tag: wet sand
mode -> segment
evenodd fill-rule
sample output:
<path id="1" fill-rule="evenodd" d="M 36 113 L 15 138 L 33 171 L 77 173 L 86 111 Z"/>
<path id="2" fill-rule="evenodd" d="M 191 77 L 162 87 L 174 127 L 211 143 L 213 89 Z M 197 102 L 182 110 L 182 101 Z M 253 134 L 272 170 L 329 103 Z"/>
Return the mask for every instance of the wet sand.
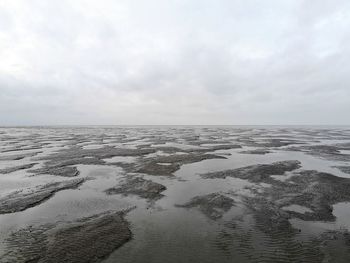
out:
<path id="1" fill-rule="evenodd" d="M 350 262 L 350 191 L 350 128 L 342 127 L 181 127 L 62 127 L 0 128 L 0 262 L 146 262 L 196 262 Z"/>

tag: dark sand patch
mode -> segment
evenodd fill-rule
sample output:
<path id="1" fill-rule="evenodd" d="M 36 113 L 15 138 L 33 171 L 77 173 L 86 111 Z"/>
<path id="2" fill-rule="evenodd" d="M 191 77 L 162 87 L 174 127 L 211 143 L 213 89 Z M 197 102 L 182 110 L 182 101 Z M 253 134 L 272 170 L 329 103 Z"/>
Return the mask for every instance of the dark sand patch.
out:
<path id="1" fill-rule="evenodd" d="M 88 157 L 94 157 L 98 159 L 102 159 L 111 158 L 115 156 L 140 156 L 153 153 L 157 150 L 149 148 L 143 149 L 117 148 L 109 146 L 105 146 L 97 149 L 84 149 L 77 147 L 78 148 L 65 149 L 57 153 L 51 154 L 45 157 L 41 158 L 43 160 L 60 161 L 64 160 L 65 161 L 72 159 Z"/>
<path id="2" fill-rule="evenodd" d="M 134 178 L 129 178 L 120 185 L 117 186 L 106 190 L 106 193 L 110 195 L 115 194 L 132 195 L 136 195 L 143 198 L 150 200 L 155 200 L 159 199 L 164 196 L 160 193 L 167 189 L 166 188 L 166 187 L 160 184 L 153 182 L 154 181 L 144 179 L 140 177 L 132 177 Z"/>
<path id="3" fill-rule="evenodd" d="M 224 150 L 237 149 L 242 148 L 240 145 L 236 144 L 222 144 L 207 146 L 202 146 L 200 144 L 196 144 L 193 146 L 201 146 L 201 148 L 200 147 L 196 148 L 187 148 L 189 149 L 172 146 L 159 146 L 154 148 L 154 149 L 167 153 L 176 153 L 180 152 L 196 154 L 202 153 L 211 152 L 219 150 Z M 205 143 L 214 143 L 211 141 L 209 141 Z M 185 145 L 188 146 L 190 145 Z"/>
<path id="4" fill-rule="evenodd" d="M 56 182 L 38 186 L 34 188 L 25 189 L 13 192 L 5 196 L 0 199 L 0 214 L 10 213 L 22 211 L 34 206 L 38 205 L 53 196 L 56 192 L 67 189 L 73 189 L 77 187 L 84 182 L 84 179 L 74 179 L 60 182 Z"/>
<path id="5" fill-rule="evenodd" d="M 27 153 L 19 154 L 15 154 L 0 156 L 0 161 L 12 161 L 19 160 L 23 159 L 27 157 L 32 157 L 38 154 L 39 153 L 41 153 L 41 151 L 37 152 Z"/>
<path id="6" fill-rule="evenodd" d="M 270 183 L 270 180 L 275 180 L 269 176 L 274 175 L 282 175 L 286 172 L 295 170 L 301 167 L 300 162 L 296 160 L 290 160 L 288 161 L 284 161 L 276 162 L 269 164 L 260 164 L 248 166 L 236 169 L 201 174 L 201 177 L 206 178 L 219 178 L 234 177 L 247 180 L 251 182 L 259 183 L 261 182 Z"/>
<path id="7" fill-rule="evenodd" d="M 269 180 L 270 187 L 250 188 L 255 195 L 254 197 L 246 196 L 242 196 L 243 203 L 250 209 L 255 219 L 257 227 L 263 232 L 277 239 L 281 235 L 287 235 L 292 236 L 298 231 L 292 227 L 289 221 L 290 218 L 297 218 L 306 221 L 335 221 L 332 205 L 337 203 L 350 201 L 350 179 L 337 177 L 331 174 L 310 170 L 294 171 L 292 176 L 285 181 Z M 285 206 L 298 205 L 309 209 L 305 211 L 296 211 L 283 209 Z M 265 182 L 266 178 L 261 178 L 261 182 Z M 258 182 L 256 177 L 254 177 L 254 182 Z"/>
<path id="8" fill-rule="evenodd" d="M 168 156 L 158 156 L 154 158 L 146 159 L 139 165 L 142 167 L 136 168 L 135 172 L 148 174 L 153 175 L 160 175 L 171 176 L 176 171 L 180 169 L 181 165 L 198 162 L 209 159 L 226 159 L 226 157 L 211 154 L 192 153 L 188 154 L 176 154 Z M 166 163 L 168 165 L 162 165 Z"/>
<path id="9" fill-rule="evenodd" d="M 245 154 L 253 154 L 264 155 L 270 153 L 271 153 L 271 151 L 267 149 L 256 149 L 252 150 L 241 151 L 238 153 Z"/>
<path id="10" fill-rule="evenodd" d="M 41 145 L 37 146 L 31 146 L 15 147 L 7 149 L 1 150 L 2 153 L 11 152 L 19 151 L 36 150 L 42 149 L 44 145 Z"/>
<path id="11" fill-rule="evenodd" d="M 171 163 L 168 165 L 162 165 L 155 161 L 146 162 L 146 163 L 140 166 L 143 166 L 135 171 L 138 173 L 142 173 L 151 175 L 168 176 L 172 176 L 174 172 L 175 172 L 180 169 L 181 165 L 177 163 Z"/>
<path id="12" fill-rule="evenodd" d="M 45 167 L 59 167 L 75 165 L 81 164 L 86 165 L 104 165 L 105 163 L 106 162 L 102 160 L 94 157 L 85 157 L 81 158 L 75 158 L 63 160 L 60 159 L 58 160 L 53 159 L 44 163 Z"/>
<path id="13" fill-rule="evenodd" d="M 208 147 L 204 147 L 208 150 L 204 150 L 206 151 L 212 151 L 223 150 L 238 149 L 243 147 L 241 145 L 233 144 L 226 144 L 220 145 L 221 144 L 212 146 Z"/>
<path id="14" fill-rule="evenodd" d="M 48 224 L 37 227 L 29 227 L 18 231 L 11 234 L 6 241 L 7 251 L 0 260 L 1 263 L 10 262 L 16 262 L 20 263 L 31 262 L 45 263 L 68 262 L 75 263 L 96 262 L 100 262 L 113 252 L 116 249 L 131 239 L 132 235 L 127 222 L 124 218 L 125 211 L 115 213 L 105 213 L 81 219 L 76 221 L 60 223 L 56 225 L 52 224 Z"/>
<path id="15" fill-rule="evenodd" d="M 61 167 L 53 167 L 41 168 L 33 170 L 29 170 L 28 172 L 38 174 L 48 174 L 57 176 L 68 177 L 74 177 L 78 175 L 79 173 L 78 169 L 75 167 L 68 166 L 65 166 Z"/>
<path id="16" fill-rule="evenodd" d="M 0 169 L 0 173 L 2 174 L 6 174 L 21 170 L 28 169 L 32 168 L 33 166 L 37 164 L 38 163 L 29 163 L 31 164 L 27 164 L 15 166 L 2 169 Z"/>
<path id="17" fill-rule="evenodd" d="M 219 193 L 213 193 L 208 195 L 198 196 L 193 198 L 188 202 L 184 204 L 179 205 L 179 204 L 175 205 L 178 207 L 191 208 L 196 207 L 204 214 L 211 219 L 215 220 L 220 218 L 236 203 L 233 199 Z"/>
<path id="18" fill-rule="evenodd" d="M 298 140 L 288 139 L 280 138 L 282 139 L 276 138 L 264 139 L 260 141 L 256 141 L 254 137 L 255 136 L 249 136 L 245 137 L 242 137 L 236 140 L 246 146 L 253 147 L 275 148 L 278 148 L 294 144 L 304 144 L 304 142 Z"/>
<path id="19" fill-rule="evenodd" d="M 266 188 L 262 195 L 271 200 L 280 208 L 284 206 L 293 205 L 293 204 L 306 207 L 312 210 L 312 212 L 299 213 L 294 211 L 286 211 L 293 216 L 308 221 L 334 221 L 335 217 L 332 213 L 333 210 L 332 205 L 337 203 L 350 201 L 350 179 L 338 177 L 332 174 L 320 172 L 312 170 L 304 170 L 299 172 L 295 172 L 293 176 L 289 178 L 284 182 L 275 182 L 271 188 Z"/>
<path id="20" fill-rule="evenodd" d="M 336 145 L 314 145 L 312 146 L 306 146 L 292 147 L 286 148 L 286 150 L 295 151 L 299 151 L 310 155 L 329 160 L 334 161 L 350 161 L 350 154 L 344 154 L 339 151 L 345 148 L 344 147 L 340 147 Z"/>
<path id="21" fill-rule="evenodd" d="M 338 181 L 337 177 L 330 175 L 313 171 L 302 171 L 297 175 L 293 176 L 288 183 L 281 183 L 276 181 L 276 184 L 265 188 L 262 192 L 252 190 L 257 195 L 254 197 L 242 196 L 243 203 L 254 218 L 254 223 L 248 230 L 237 227 L 237 221 L 232 220 L 233 229 L 224 229 L 218 241 L 224 248 L 227 243 L 231 244 L 235 243 L 239 250 L 249 258 L 249 262 L 343 262 L 347 262 L 350 257 L 350 236 L 347 230 L 328 231 L 323 233 L 319 236 L 310 236 L 300 239 L 296 238 L 302 234 L 300 229 L 295 229 L 288 219 L 294 218 L 298 218 L 302 220 L 321 221 L 334 221 L 332 213 L 331 204 L 337 203 L 344 200 L 350 200 L 349 194 L 344 190 L 350 188 L 347 181 L 342 189 L 337 186 L 344 184 L 344 180 Z M 283 206 L 291 204 L 299 204 L 314 210 L 311 212 L 299 213 L 291 211 L 284 211 Z M 333 199 L 331 196 L 334 192 L 336 188 L 339 190 L 338 198 Z M 300 178 L 310 177 L 305 180 L 299 181 Z"/>

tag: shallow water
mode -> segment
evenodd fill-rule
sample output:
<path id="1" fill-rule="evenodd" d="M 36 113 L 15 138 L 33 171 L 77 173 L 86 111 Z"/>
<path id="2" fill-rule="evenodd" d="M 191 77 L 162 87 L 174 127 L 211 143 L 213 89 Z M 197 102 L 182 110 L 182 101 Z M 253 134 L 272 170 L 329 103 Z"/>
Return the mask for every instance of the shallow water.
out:
<path id="1" fill-rule="evenodd" d="M 92 150 L 90 157 L 94 157 L 95 151 L 109 145 L 118 148 L 137 149 L 158 148 L 155 152 L 137 156 L 114 156 L 100 159 L 106 163 L 97 165 L 79 164 L 75 165 L 80 173 L 77 178 L 88 178 L 78 189 L 68 189 L 57 192 L 52 197 L 37 205 L 20 212 L 0 215 L 0 256 L 8 250 L 7 239 L 11 233 L 25 227 L 74 220 L 108 211 L 118 211 L 132 207 L 137 207 L 125 215 L 133 235 L 131 240 L 106 257 L 103 262 L 282 262 L 321 262 L 318 258 L 302 261 L 294 254 L 306 250 L 319 249 L 319 243 L 313 243 L 315 238 L 322 238 L 322 233 L 330 230 L 343 231 L 350 230 L 350 202 L 340 202 L 333 205 L 333 213 L 336 221 L 306 221 L 299 218 L 290 218 L 289 222 L 300 232 L 284 238 L 282 233 L 264 232 L 254 213 L 245 203 L 245 197 L 255 197 L 254 191 L 263 191 L 271 186 L 263 182 L 254 183 L 250 181 L 233 177 L 210 179 L 203 179 L 200 174 L 260 164 L 268 164 L 279 161 L 296 160 L 301 161 L 301 167 L 297 170 L 313 170 L 332 174 L 338 177 L 350 178 L 350 174 L 344 173 L 333 166 L 350 166 L 349 150 L 341 150 L 341 160 L 322 155 L 313 154 L 288 148 L 309 145 L 328 145 L 345 144 L 350 142 L 350 129 L 343 127 L 231 127 L 172 127 L 62 127 L 0 128 L 0 156 L 6 156 L 41 151 L 36 155 L 17 160 L 8 160 L 0 161 L 0 169 L 36 162 L 33 168 L 0 175 L 0 197 L 13 191 L 30 188 L 51 182 L 70 179 L 48 174 L 38 175 L 27 170 L 41 168 L 45 163 L 44 157 L 78 147 L 85 150 Z M 122 165 L 142 164 L 142 162 L 161 156 L 177 155 L 207 149 L 206 154 L 214 154 L 227 159 L 209 159 L 191 163 L 181 163 L 181 167 L 170 176 L 135 173 Z M 105 190 L 118 185 L 125 179 L 133 176 L 141 176 L 145 179 L 164 185 L 167 189 L 161 193 L 163 197 L 157 200 L 148 200 L 132 194 L 106 195 Z M 235 205 L 220 218 L 214 220 L 208 217 L 197 208 L 186 208 L 175 206 L 188 202 L 192 198 L 218 192 L 235 200 Z M 297 141 L 285 146 L 263 146 L 272 153 L 262 154 L 245 154 L 240 151 L 259 149 L 259 145 L 254 145 L 245 139 L 252 140 L 255 144 L 264 143 L 271 138 L 286 142 L 292 139 Z M 210 146 L 221 145 L 216 140 L 228 141 L 243 148 L 211 151 Z M 301 213 L 310 212 L 309 208 L 293 204 L 282 209 Z M 293 174 L 288 172 L 283 175 L 274 175 L 271 177 L 283 183 Z M 162 153 L 162 147 L 173 147 L 179 150 L 171 152 Z M 22 150 L 28 145 L 40 147 L 34 150 Z M 350 261 L 350 253 L 342 255 L 342 259 Z M 300 249 L 297 244 L 300 240 L 304 242 Z M 169 167 L 172 163 L 158 163 Z"/>

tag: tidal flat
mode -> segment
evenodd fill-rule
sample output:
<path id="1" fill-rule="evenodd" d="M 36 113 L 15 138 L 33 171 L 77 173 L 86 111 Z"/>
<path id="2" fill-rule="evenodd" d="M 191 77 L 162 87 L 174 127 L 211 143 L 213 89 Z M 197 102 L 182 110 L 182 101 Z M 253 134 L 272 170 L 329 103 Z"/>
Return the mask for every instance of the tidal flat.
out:
<path id="1" fill-rule="evenodd" d="M 159 263 L 202 262 L 350 262 L 350 127 L 274 126 L 104 126 L 91 127 L 0 127 L 0 263 L 27 262 L 114 262 L 129 263 L 154 262 Z"/>

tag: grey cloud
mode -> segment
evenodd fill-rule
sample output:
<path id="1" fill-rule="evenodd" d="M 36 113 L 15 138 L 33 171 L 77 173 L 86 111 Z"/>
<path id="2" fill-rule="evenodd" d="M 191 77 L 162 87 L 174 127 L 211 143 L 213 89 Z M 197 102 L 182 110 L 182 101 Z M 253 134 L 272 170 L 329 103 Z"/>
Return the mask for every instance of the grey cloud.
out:
<path id="1" fill-rule="evenodd" d="M 349 1 L 208 1 L 155 1 L 38 1 L 5 0 L 0 5 L 0 121 L 0 125 L 29 124 L 349 124 L 350 100 L 350 76 Z"/>

